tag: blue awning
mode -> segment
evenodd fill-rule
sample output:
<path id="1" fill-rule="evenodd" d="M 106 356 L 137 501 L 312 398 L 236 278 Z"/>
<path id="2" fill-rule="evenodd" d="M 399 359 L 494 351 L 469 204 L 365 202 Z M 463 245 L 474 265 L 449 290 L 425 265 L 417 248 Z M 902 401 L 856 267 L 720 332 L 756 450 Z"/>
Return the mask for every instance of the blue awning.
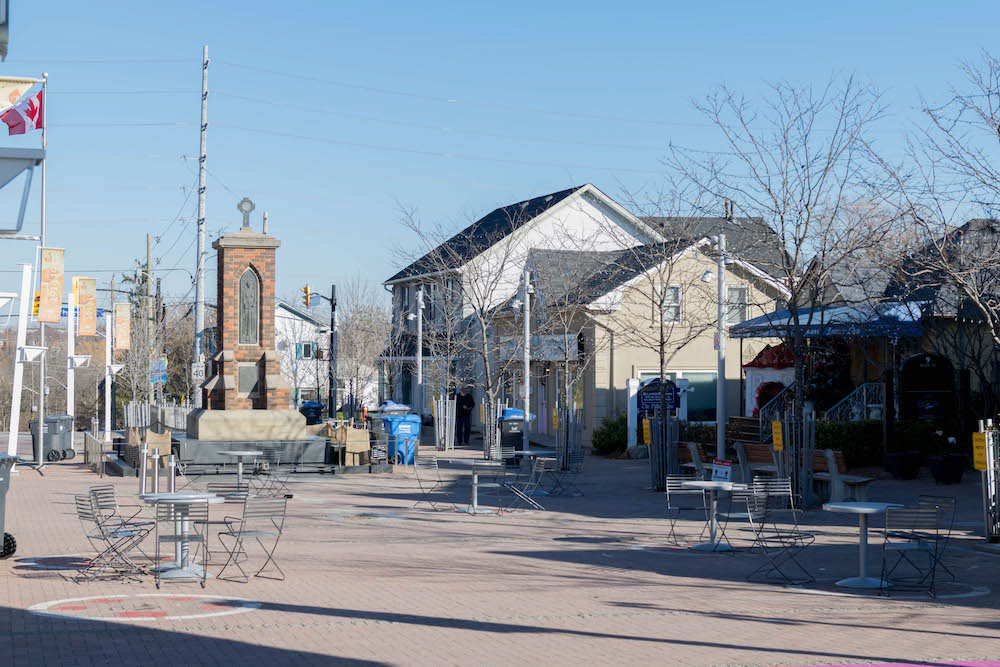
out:
<path id="1" fill-rule="evenodd" d="M 826 337 L 919 337 L 923 335 L 921 316 L 923 302 L 910 301 L 886 303 L 867 306 L 833 306 L 811 309 L 801 309 L 793 320 L 791 310 L 783 309 L 745 321 L 730 328 L 729 335 L 733 338 L 790 338 L 798 327 L 802 327 L 802 335 L 807 338 Z"/>

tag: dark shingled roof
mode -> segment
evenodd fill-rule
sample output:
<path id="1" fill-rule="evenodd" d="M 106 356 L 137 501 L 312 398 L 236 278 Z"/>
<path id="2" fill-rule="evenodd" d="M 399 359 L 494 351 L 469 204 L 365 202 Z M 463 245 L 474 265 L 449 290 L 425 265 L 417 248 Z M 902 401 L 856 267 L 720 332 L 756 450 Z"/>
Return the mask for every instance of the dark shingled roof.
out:
<path id="1" fill-rule="evenodd" d="M 647 217 L 642 220 L 656 226 L 668 238 L 687 238 L 695 240 L 723 232 L 726 236 L 727 251 L 740 259 L 753 265 L 775 279 L 783 282 L 788 276 L 783 264 L 785 253 L 781 239 L 769 225 L 761 218 L 736 218 L 731 222 L 725 218 L 713 217 Z"/>
<path id="2" fill-rule="evenodd" d="M 568 189 L 498 208 L 470 225 L 422 257 L 392 276 L 385 282 L 390 282 L 448 269 L 457 269 L 514 231 L 574 193 L 584 186 L 578 186 Z"/>
<path id="3" fill-rule="evenodd" d="M 532 270 L 540 299 L 548 307 L 588 304 L 664 261 L 670 256 L 692 244 L 690 240 L 676 240 L 662 243 L 644 245 L 622 250 L 599 252 L 593 251 L 547 250 L 535 249 L 531 251 Z"/>

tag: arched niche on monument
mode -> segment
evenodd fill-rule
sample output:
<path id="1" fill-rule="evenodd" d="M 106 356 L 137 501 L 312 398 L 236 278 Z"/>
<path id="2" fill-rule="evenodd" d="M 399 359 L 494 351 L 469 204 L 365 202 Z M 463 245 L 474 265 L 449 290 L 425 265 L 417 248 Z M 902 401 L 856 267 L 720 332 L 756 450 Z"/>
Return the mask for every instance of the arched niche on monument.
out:
<path id="1" fill-rule="evenodd" d="M 243 345 L 258 345 L 260 341 L 260 320 L 261 286 L 260 278 L 252 267 L 248 267 L 241 276 L 239 282 L 239 329 L 238 344 Z"/>

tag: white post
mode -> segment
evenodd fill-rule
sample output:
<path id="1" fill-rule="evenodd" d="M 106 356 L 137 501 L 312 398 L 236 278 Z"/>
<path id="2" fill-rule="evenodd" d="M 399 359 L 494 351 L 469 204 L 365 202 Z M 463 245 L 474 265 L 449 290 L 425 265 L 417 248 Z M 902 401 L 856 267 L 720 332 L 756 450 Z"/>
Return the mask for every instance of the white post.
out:
<path id="1" fill-rule="evenodd" d="M 37 450 L 36 463 L 40 467 L 44 466 L 45 420 L 46 383 L 46 354 L 44 350 L 39 360 L 40 374 L 39 396 L 38 394 L 39 408 L 37 418 L 39 430 L 39 446 Z M 42 164 L 40 196 L 40 223 L 39 280 L 41 280 L 41 248 L 46 248 L 47 163 L 47 159 L 43 159 Z M 45 107 L 45 120 L 43 124 L 41 142 L 43 151 L 47 148 L 47 132 L 49 109 Z M 43 73 L 43 102 L 46 106 L 50 100 L 47 91 L 48 73 Z M 45 335 L 45 323 L 39 322 L 39 344 L 42 348 L 46 348 Z"/>
<path id="2" fill-rule="evenodd" d="M 530 450 L 529 441 L 530 407 L 530 350 L 531 346 L 530 337 L 530 295 L 532 291 L 529 272 L 526 268 L 523 273 L 523 309 L 524 365 L 522 386 L 524 415 L 523 430 L 523 450 Z"/>
<path id="3" fill-rule="evenodd" d="M 20 424 L 20 411 L 24 369 L 25 362 L 21 358 L 22 350 L 26 343 L 26 330 L 30 311 L 29 306 L 32 301 L 32 264 L 21 264 L 22 270 L 21 288 L 18 306 L 18 317 L 14 366 L 14 372 L 7 454 L 11 456 L 17 456 L 18 439 Z"/>
<path id="4" fill-rule="evenodd" d="M 637 396 L 640 384 L 640 380 L 636 379 L 626 379 L 627 406 L 627 446 L 631 448 L 637 445 L 638 411 Z"/>
<path id="5" fill-rule="evenodd" d="M 66 414 L 75 417 L 75 371 L 73 357 L 75 353 L 76 315 L 75 311 L 76 307 L 75 297 L 75 293 L 72 289 L 67 294 L 68 309 L 67 322 L 67 363 L 66 386 Z"/>
<path id="6" fill-rule="evenodd" d="M 726 239 L 725 234 L 720 233 L 717 238 L 717 249 L 718 253 L 717 262 L 718 284 L 717 307 L 717 336 L 718 340 L 717 351 L 717 394 L 716 398 L 717 406 L 716 410 L 717 424 L 717 458 L 726 459 L 726 444 L 725 437 L 726 415 L 726 350 L 725 352 L 727 307 L 725 278 L 726 264 Z M 731 204 L 727 204 L 727 209 Z"/>
<path id="7" fill-rule="evenodd" d="M 112 292 L 111 304 L 112 306 L 109 310 L 105 312 L 105 386 L 104 390 L 105 404 L 104 414 L 105 418 L 104 425 L 104 442 L 111 442 L 111 416 L 112 394 L 113 334 L 114 308 L 114 292 Z"/>
<path id="8" fill-rule="evenodd" d="M 203 46 L 201 113 L 198 204 L 195 291 L 195 330 L 193 358 L 194 362 L 204 364 L 205 360 L 204 355 L 205 301 L 204 276 L 206 208 L 207 115 L 208 81 L 208 69 L 209 63 L 207 46 Z M 194 408 L 202 408 L 202 393 L 199 387 L 194 396 Z"/>
<path id="9" fill-rule="evenodd" d="M 423 287 L 417 289 L 416 297 L 417 301 L 417 342 L 416 351 L 417 381 L 416 412 L 422 419 L 424 402 L 423 369 L 423 314 L 424 306 Z"/>

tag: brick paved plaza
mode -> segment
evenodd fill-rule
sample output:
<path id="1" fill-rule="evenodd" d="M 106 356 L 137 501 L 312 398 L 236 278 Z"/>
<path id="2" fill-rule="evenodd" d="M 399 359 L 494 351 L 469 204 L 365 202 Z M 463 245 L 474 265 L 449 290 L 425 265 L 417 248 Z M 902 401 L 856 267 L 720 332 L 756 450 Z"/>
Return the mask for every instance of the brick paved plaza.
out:
<path id="1" fill-rule="evenodd" d="M 812 592 L 744 581 L 745 574 L 760 564 L 760 555 L 702 553 L 668 545 L 661 495 L 643 489 L 649 478 L 646 463 L 588 458 L 580 483 L 584 498 L 541 498 L 547 510 L 482 516 L 411 509 L 419 494 L 411 470 L 392 474 L 294 478 L 289 522 L 277 555 L 288 577 L 284 583 L 261 579 L 242 584 L 210 579 L 205 590 L 196 584 L 165 585 L 158 592 L 151 577 L 141 583 L 76 583 L 71 579 L 89 547 L 74 513 L 73 496 L 100 481 L 79 462 L 47 466 L 44 475 L 25 467 L 14 477 L 7 505 L 7 529 L 19 540 L 18 554 L 0 564 L 2 593 L 0 664 L 88 665 L 93 664 L 195 665 L 212 664 L 553 664 L 806 665 L 902 661 L 925 665 L 1000 658 L 1000 625 L 996 613 L 1000 583 L 997 556 L 973 550 L 980 513 L 977 480 L 969 474 L 961 487 L 934 487 L 932 481 L 879 481 L 871 489 L 871 499 L 905 502 L 927 491 L 958 495 L 960 528 L 945 561 L 962 583 L 941 585 L 938 601 L 919 595 L 885 598 L 838 595 L 831 582 L 856 573 L 857 527 L 855 516 L 812 511 L 803 520 L 819 537 L 803 557 L 819 579 Z M 468 498 L 468 468 L 455 468 L 457 501 Z M 135 494 L 136 479 L 107 478 L 124 494 Z M 683 536 L 696 540 L 701 524 L 682 522 Z M 877 568 L 879 537 L 872 531 L 871 568 Z"/>

